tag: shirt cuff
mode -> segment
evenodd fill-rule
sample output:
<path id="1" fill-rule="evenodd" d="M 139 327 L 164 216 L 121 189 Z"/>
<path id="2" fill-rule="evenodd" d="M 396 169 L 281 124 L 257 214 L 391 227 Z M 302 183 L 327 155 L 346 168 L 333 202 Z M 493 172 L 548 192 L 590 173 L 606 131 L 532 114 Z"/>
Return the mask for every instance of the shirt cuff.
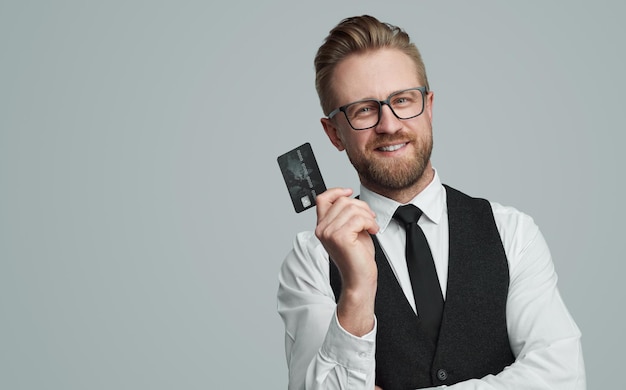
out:
<path id="1" fill-rule="evenodd" d="M 373 330 L 367 334 L 361 337 L 354 336 L 341 327 L 335 311 L 323 344 L 320 351 L 322 355 L 329 360 L 335 362 L 339 365 L 345 367 L 350 370 L 355 370 L 363 372 L 374 370 L 375 366 L 375 345 L 377 324 L 376 319 Z"/>

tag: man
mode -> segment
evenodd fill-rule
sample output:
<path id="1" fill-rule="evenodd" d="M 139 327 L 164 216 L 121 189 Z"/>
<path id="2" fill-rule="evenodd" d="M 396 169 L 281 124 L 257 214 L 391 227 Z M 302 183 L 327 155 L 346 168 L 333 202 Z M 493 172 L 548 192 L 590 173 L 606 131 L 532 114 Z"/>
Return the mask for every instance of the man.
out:
<path id="1" fill-rule="evenodd" d="M 290 389 L 408 389 L 447 386 L 457 389 L 585 389 L 585 376 L 579 331 L 558 293 L 553 265 L 547 245 L 532 219 L 512 208 L 470 197 L 442 184 L 431 163 L 433 94 L 430 90 L 421 56 L 404 31 L 367 15 L 345 19 L 332 30 L 315 57 L 316 85 L 325 117 L 320 120 L 329 139 L 340 152 L 345 150 L 362 183 L 358 198 L 345 188 L 332 188 L 317 197 L 317 226 L 314 232 L 299 233 L 279 275 L 278 310 L 284 322 Z M 408 221 L 402 213 L 419 209 Z"/>

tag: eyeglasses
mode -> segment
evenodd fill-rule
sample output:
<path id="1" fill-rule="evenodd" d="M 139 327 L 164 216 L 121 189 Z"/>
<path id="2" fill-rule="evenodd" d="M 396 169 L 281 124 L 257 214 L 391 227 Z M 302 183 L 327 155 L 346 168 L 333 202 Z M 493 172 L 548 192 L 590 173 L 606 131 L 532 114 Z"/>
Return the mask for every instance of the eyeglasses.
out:
<path id="1" fill-rule="evenodd" d="M 355 130 L 365 130 L 377 126 L 380 121 L 382 113 L 382 108 L 384 104 L 388 105 L 395 116 L 399 119 L 404 120 L 413 118 L 422 114 L 424 109 L 424 96 L 427 92 L 427 87 L 416 87 L 396 92 L 390 95 L 386 100 L 366 99 L 347 104 L 332 111 L 327 117 L 331 119 L 340 112 L 343 112 L 350 126 Z"/>

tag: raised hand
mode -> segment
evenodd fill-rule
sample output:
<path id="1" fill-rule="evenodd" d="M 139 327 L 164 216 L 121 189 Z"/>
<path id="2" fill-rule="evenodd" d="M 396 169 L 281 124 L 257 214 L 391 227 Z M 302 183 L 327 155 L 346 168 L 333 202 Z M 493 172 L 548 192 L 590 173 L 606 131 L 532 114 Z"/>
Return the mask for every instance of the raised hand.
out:
<path id="1" fill-rule="evenodd" d="M 317 196 L 317 225 L 315 233 L 339 269 L 342 279 L 342 291 L 337 310 L 338 319 L 342 327 L 349 332 L 357 336 L 362 336 L 373 329 L 374 319 L 374 305 L 377 283 L 377 267 L 375 261 L 373 242 L 370 235 L 378 232 L 378 226 L 376 222 L 374 213 L 365 202 L 351 198 L 352 190 L 340 188 L 332 188 Z"/>

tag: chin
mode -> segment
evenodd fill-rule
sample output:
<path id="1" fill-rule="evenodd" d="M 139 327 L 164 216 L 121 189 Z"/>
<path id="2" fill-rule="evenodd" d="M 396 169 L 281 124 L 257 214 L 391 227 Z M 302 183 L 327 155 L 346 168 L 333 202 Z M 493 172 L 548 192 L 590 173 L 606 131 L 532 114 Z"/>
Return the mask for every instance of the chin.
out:
<path id="1" fill-rule="evenodd" d="M 416 163 L 411 166 L 396 163 L 386 167 L 371 165 L 366 173 L 361 175 L 365 179 L 378 187 L 390 190 L 402 190 L 410 187 L 416 184 L 423 177 L 427 164 Z"/>

